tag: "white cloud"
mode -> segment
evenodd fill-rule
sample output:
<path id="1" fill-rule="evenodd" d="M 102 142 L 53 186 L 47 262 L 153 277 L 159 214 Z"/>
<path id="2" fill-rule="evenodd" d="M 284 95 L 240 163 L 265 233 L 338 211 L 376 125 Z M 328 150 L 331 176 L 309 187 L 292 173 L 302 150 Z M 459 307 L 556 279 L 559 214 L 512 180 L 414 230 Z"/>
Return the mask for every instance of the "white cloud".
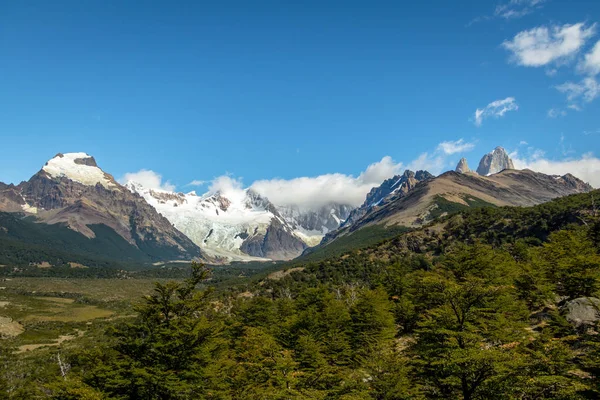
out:
<path id="1" fill-rule="evenodd" d="M 204 180 L 192 180 L 192 181 L 185 185 L 186 186 L 201 186 L 206 184 L 208 182 Z"/>
<path id="2" fill-rule="evenodd" d="M 286 180 L 282 179 L 260 180 L 253 183 L 251 188 L 267 198 L 277 206 L 296 205 L 305 209 L 317 209 L 333 202 L 359 206 L 364 202 L 366 194 L 374 187 L 378 186 L 385 180 L 402 173 L 405 168 L 415 171 L 420 170 L 426 170 L 435 175 L 440 173 L 450 166 L 448 156 L 457 152 L 470 150 L 475 146 L 460 139 L 455 141 L 447 141 L 440 143 L 432 153 L 425 152 L 406 165 L 401 162 L 395 162 L 390 156 L 385 156 L 381 160 L 370 165 L 356 177 L 338 173 L 326 174 L 315 177 L 303 177 Z"/>
<path id="3" fill-rule="evenodd" d="M 119 179 L 119 182 L 123 184 L 127 183 L 129 181 L 133 181 L 139 183 L 147 188 L 153 189 L 157 189 L 169 191 L 174 191 L 176 186 L 167 181 L 162 183 L 162 176 L 159 174 L 151 170 L 142 169 L 137 172 L 129 173 L 125 173 L 124 176 Z"/>
<path id="4" fill-rule="evenodd" d="M 510 19 L 519 18 L 532 13 L 535 9 L 540 7 L 546 0 L 511 0 L 510 2 L 503 4 L 498 5 L 495 10 L 494 15 L 501 18 Z"/>
<path id="5" fill-rule="evenodd" d="M 475 126 L 481 126 L 484 119 L 491 117 L 498 118 L 504 116 L 507 112 L 512 111 L 518 110 L 518 106 L 514 97 L 508 97 L 502 100 L 497 100 L 489 104 L 482 109 L 476 109 L 475 114 Z"/>
<path id="6" fill-rule="evenodd" d="M 528 142 L 523 140 L 519 142 L 520 147 L 521 146 L 526 145 L 524 146 L 528 145 Z"/>
<path id="7" fill-rule="evenodd" d="M 585 55 L 583 61 L 579 64 L 578 69 L 583 72 L 592 75 L 596 75 L 600 73 L 600 41 L 598 41 L 589 53 Z"/>
<path id="8" fill-rule="evenodd" d="M 596 188 L 600 187 L 600 159 L 596 157 L 591 153 L 585 154 L 578 158 L 568 158 L 561 160 L 550 160 L 544 157 L 543 152 L 536 151 L 527 157 L 520 158 L 517 154 L 513 153 L 513 161 L 516 169 L 523 169 L 527 168 L 531 170 L 553 175 L 563 175 L 569 173 L 590 184 Z"/>
<path id="9" fill-rule="evenodd" d="M 575 104 L 571 104 L 567 106 L 570 109 L 572 109 L 576 111 L 582 111 L 582 108 L 579 106 Z"/>
<path id="10" fill-rule="evenodd" d="M 333 202 L 358 206 L 364 202 L 366 195 L 370 189 L 381 184 L 384 180 L 402 172 L 403 163 L 396 163 L 391 157 L 385 156 L 380 161 L 370 165 L 357 177 L 339 173 L 326 174 L 315 177 L 301 177 L 287 180 L 283 179 L 260 180 L 253 183 L 251 188 L 267 198 L 275 204 L 281 206 L 294 205 L 308 209 L 317 209 Z"/>
<path id="11" fill-rule="evenodd" d="M 548 110 L 547 115 L 550 119 L 551 118 L 563 117 L 567 115 L 567 112 L 564 110 L 559 109 L 555 108 L 552 108 Z"/>
<path id="12" fill-rule="evenodd" d="M 448 155 L 451 155 L 456 153 L 470 151 L 475 147 L 475 144 L 466 142 L 462 138 L 455 141 L 447 141 L 443 142 L 438 145 L 437 149 L 443 152 Z"/>
<path id="13" fill-rule="evenodd" d="M 494 11 L 493 15 L 485 15 L 479 16 L 470 21 L 466 26 L 468 27 L 476 23 L 486 21 L 495 18 L 516 19 L 532 13 L 536 10 L 542 7 L 547 0 L 511 0 L 505 3 L 497 5 Z"/>
<path id="14" fill-rule="evenodd" d="M 223 175 L 212 180 L 207 193 L 213 194 L 219 192 L 225 195 L 230 196 L 234 195 L 243 196 L 243 185 L 242 178 L 235 178 L 230 175 Z"/>
<path id="15" fill-rule="evenodd" d="M 567 95 L 567 100 L 572 101 L 581 99 L 587 102 L 592 102 L 600 93 L 600 84 L 592 77 L 587 77 L 578 83 L 570 82 L 566 82 L 560 85 L 554 87 L 559 91 Z M 575 104 L 571 104 L 569 108 L 577 109 Z"/>
<path id="16" fill-rule="evenodd" d="M 518 33 L 512 40 L 503 41 L 502 46 L 506 49 L 512 52 L 511 60 L 519 65 L 533 67 L 539 67 L 554 63 L 558 63 L 563 62 L 576 55 L 585 43 L 587 39 L 594 35 L 596 26 L 595 24 L 588 26 L 582 22 L 577 24 L 547 27 L 542 26 Z"/>

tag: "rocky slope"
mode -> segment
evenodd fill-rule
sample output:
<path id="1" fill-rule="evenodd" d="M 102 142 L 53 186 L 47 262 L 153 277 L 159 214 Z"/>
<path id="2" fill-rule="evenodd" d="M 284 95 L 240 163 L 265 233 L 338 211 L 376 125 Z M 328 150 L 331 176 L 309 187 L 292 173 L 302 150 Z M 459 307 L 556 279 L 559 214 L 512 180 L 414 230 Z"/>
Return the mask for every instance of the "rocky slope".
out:
<path id="1" fill-rule="evenodd" d="M 592 187 L 570 174 L 562 176 L 552 176 L 527 170 L 502 169 L 504 171 L 488 176 L 483 176 L 472 173 L 460 173 L 450 171 L 432 179 L 428 179 L 418 183 L 404 195 L 393 198 L 380 207 L 373 207 L 351 224 L 346 224 L 337 231 L 326 236 L 320 246 L 326 245 L 340 237 L 357 231 L 365 227 L 374 225 L 385 226 L 397 225 L 411 227 L 418 226 L 446 213 L 470 207 L 489 206 L 529 206 L 538 204 L 566 195 L 591 191 Z"/>
<path id="2" fill-rule="evenodd" d="M 346 220 L 341 224 L 341 228 L 353 225 L 366 214 L 374 209 L 382 207 L 393 200 L 404 196 L 420 182 L 433 178 L 433 175 L 426 171 L 420 170 L 416 172 L 407 170 L 401 175 L 397 175 L 384 181 L 380 186 L 372 188 L 367 195 L 364 203 L 358 208 L 352 211 Z"/>
<path id="3" fill-rule="evenodd" d="M 58 154 L 28 181 L 15 186 L 2 184 L 0 188 L 0 211 L 13 213 L 18 212 L 35 216 L 38 222 L 49 224 L 61 224 L 92 240 L 96 238 L 96 226 L 106 226 L 139 252 L 141 257 L 149 260 L 186 259 L 203 256 L 200 248 L 178 230 L 142 198 L 123 187 L 98 167 L 94 158 L 84 153 Z M 112 258 L 119 254 L 111 254 Z"/>

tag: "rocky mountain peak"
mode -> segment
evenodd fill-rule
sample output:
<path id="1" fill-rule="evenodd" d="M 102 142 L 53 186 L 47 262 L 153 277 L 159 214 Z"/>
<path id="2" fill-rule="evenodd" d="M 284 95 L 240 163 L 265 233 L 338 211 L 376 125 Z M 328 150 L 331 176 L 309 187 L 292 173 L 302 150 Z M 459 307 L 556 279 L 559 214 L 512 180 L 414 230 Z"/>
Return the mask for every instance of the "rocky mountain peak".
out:
<path id="1" fill-rule="evenodd" d="M 88 154 L 80 152 L 81 153 L 59 153 L 45 164 L 40 172 L 44 173 L 50 178 L 55 180 L 65 178 L 78 183 L 89 186 L 101 185 L 108 189 L 118 189 L 119 185 L 115 181 L 113 177 L 99 168 L 94 158 Z"/>
<path id="2" fill-rule="evenodd" d="M 513 162 L 508 155 L 506 151 L 503 147 L 498 146 L 491 152 L 483 156 L 481 160 L 477 169 L 477 172 L 479 175 L 486 176 L 498 173 L 506 169 L 515 169 Z"/>
<path id="3" fill-rule="evenodd" d="M 465 173 L 470 172 L 466 158 L 463 157 L 459 162 L 456 167 L 455 171 L 461 173 Z"/>

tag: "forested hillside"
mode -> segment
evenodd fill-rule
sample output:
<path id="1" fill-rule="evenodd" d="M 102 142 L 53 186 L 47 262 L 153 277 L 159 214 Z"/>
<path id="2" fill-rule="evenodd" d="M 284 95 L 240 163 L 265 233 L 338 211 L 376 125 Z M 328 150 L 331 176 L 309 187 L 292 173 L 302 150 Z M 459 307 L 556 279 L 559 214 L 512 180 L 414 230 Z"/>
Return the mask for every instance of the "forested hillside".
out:
<path id="1" fill-rule="evenodd" d="M 7 398 L 228 399 L 589 399 L 600 397 L 599 291 L 600 287 L 600 222 L 595 203 L 598 193 L 574 195 L 531 208 L 483 208 L 454 215 L 370 247 L 311 264 L 293 265 L 295 269 L 219 291 L 212 290 L 206 280 L 210 272 L 195 264 L 190 279 L 157 285 L 154 294 L 141 300 L 135 320 L 116 324 L 99 338 L 61 349 L 61 362 L 51 352 L 16 372 L 12 366 L 20 360 L 7 348 L 2 366 L 2 380 Z"/>

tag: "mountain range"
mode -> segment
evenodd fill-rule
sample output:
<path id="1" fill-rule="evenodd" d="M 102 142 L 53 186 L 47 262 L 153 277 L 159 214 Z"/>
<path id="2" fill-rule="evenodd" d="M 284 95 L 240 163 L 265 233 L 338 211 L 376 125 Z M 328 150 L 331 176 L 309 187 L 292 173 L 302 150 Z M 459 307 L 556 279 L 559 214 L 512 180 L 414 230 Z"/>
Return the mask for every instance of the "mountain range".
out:
<path id="1" fill-rule="evenodd" d="M 367 227 L 377 226 L 384 229 L 395 226 L 411 227 L 423 224 L 445 214 L 468 207 L 497 206 L 524 206 L 538 204 L 563 195 L 590 191 L 592 187 L 571 175 L 553 176 L 527 170 L 515 170 L 511 159 L 503 148 L 498 147 L 482 158 L 476 172 L 470 170 L 466 159 L 461 159 L 455 171 L 446 172 L 437 177 L 426 171 L 408 171 L 386 180 L 366 194 L 364 203 L 356 208 L 346 204 L 331 203 L 317 209 L 307 209 L 292 205 L 276 205 L 253 189 L 229 189 L 198 195 L 194 192 L 184 193 L 148 188 L 133 180 L 120 185 L 111 175 L 99 168 L 94 158 L 85 153 L 58 154 L 44 165 L 30 180 L 17 185 L 0 183 L 0 239 L 30 242 L 40 246 L 51 242 L 56 247 L 67 247 L 70 252 L 90 254 L 116 260 L 159 261 L 196 258 L 209 263 L 224 263 L 235 261 L 288 260 L 315 249 L 328 246 Z M 47 236 L 41 226 L 53 226 L 52 241 Z M 63 242 L 55 241 L 63 236 L 71 239 Z"/>

